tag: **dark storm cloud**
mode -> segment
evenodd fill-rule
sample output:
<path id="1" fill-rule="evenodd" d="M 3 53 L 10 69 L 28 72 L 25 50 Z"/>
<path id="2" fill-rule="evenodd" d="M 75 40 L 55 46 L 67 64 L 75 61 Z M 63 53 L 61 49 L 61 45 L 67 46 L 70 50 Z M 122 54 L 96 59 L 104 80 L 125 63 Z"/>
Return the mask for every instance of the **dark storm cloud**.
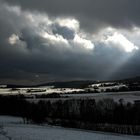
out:
<path id="1" fill-rule="evenodd" d="M 43 11 L 48 13 L 54 16 L 74 16 L 78 18 L 81 22 L 81 26 L 85 28 L 83 29 L 88 29 L 88 31 L 95 30 L 98 28 L 104 27 L 104 25 L 111 25 L 117 27 L 129 28 L 135 24 L 139 26 L 140 24 L 140 17 L 139 19 L 140 7 L 139 9 L 140 1 L 138 0 L 81 0 L 58 0 L 60 1 L 52 0 L 27 0 L 29 1 L 21 0 L 5 0 L 8 2 L 12 4 L 16 4 L 21 6 L 23 9 L 34 10 Z"/>
<path id="2" fill-rule="evenodd" d="M 77 54 L 67 47 L 67 41 L 60 36 L 56 36 L 52 33 L 48 33 L 46 38 L 42 37 L 42 30 L 44 33 L 44 26 L 40 28 L 41 21 L 32 25 L 31 21 L 27 20 L 28 13 L 25 13 L 16 7 L 10 7 L 6 5 L 1 5 L 0 8 L 1 11 L 0 16 L 2 22 L 0 24 L 1 37 L 0 42 L 0 63 L 1 67 L 0 72 L 0 76 L 1 80 L 4 79 L 17 79 L 17 80 L 21 79 L 25 80 L 26 79 L 32 80 L 36 74 L 47 76 L 47 80 L 56 80 L 58 77 L 65 78 L 68 73 L 70 77 L 76 75 L 82 67 L 82 63 L 84 63 L 84 57 L 80 64 L 78 58 L 85 56 L 79 53 Z M 57 34 L 61 34 L 65 38 L 74 39 L 74 31 L 66 27 L 62 27 L 57 24 L 53 24 L 57 30 Z M 68 35 L 71 31 L 71 36 Z M 78 73 L 82 74 L 82 71 Z M 72 62 L 75 61 L 75 63 Z M 79 66 L 77 64 L 79 63 Z M 76 76 L 79 77 L 79 75 Z M 62 33 L 61 31 L 62 28 Z"/>
<path id="3" fill-rule="evenodd" d="M 120 1 L 109 0 L 105 2 L 100 0 L 85 0 L 87 1 L 73 0 L 69 1 L 63 0 L 56 1 L 52 0 L 50 1 L 44 0 L 36 1 L 30 0 L 26 1 L 6 0 L 7 2 L 0 0 L 1 3 L 0 8 L 0 80 L 5 81 L 21 81 L 25 83 L 38 81 L 39 82 L 43 82 L 55 80 L 89 79 L 104 79 L 125 77 L 131 75 L 139 75 L 140 66 L 138 65 L 140 57 L 138 48 L 140 43 L 138 39 L 140 32 L 133 31 L 133 33 L 126 33 L 123 31 L 117 30 L 118 27 L 130 28 L 134 24 L 139 26 L 139 22 L 138 13 L 140 12 L 138 7 L 139 1 L 130 1 L 126 0 Z M 92 32 L 96 30 L 99 27 L 98 33 L 93 36 Z M 111 26 L 111 31 L 106 27 Z M 133 70 L 129 69 L 133 66 Z M 134 37 L 131 36 L 134 34 Z"/>

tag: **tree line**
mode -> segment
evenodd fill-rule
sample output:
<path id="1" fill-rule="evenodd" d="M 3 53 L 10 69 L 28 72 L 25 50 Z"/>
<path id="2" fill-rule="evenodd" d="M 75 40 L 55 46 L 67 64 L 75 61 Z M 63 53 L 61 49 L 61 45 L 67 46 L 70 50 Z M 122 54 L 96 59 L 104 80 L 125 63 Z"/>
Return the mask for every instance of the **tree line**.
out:
<path id="1" fill-rule="evenodd" d="M 25 122 L 45 123 L 46 122 L 52 124 L 63 125 L 61 126 L 71 127 L 82 128 L 87 129 L 112 131 L 119 132 L 119 128 L 118 131 L 114 128 L 111 126 L 114 125 L 117 129 L 117 126 L 121 126 L 121 129 L 124 131 L 124 129 L 122 126 L 131 126 L 131 131 L 134 126 L 137 126 L 133 129 L 137 129 L 135 133 L 134 132 L 131 134 L 140 134 L 140 104 L 139 100 L 134 103 L 125 103 L 123 99 L 120 99 L 119 102 L 116 102 L 112 99 L 104 99 L 97 101 L 93 99 L 85 98 L 87 99 L 71 99 L 61 100 L 61 99 L 54 102 L 50 100 L 50 101 L 40 101 L 36 103 L 32 102 L 26 101 L 26 97 L 20 95 L 16 96 L 0 96 L 0 115 L 8 115 L 19 116 L 23 118 Z M 108 129 L 102 129 L 106 127 Z"/>

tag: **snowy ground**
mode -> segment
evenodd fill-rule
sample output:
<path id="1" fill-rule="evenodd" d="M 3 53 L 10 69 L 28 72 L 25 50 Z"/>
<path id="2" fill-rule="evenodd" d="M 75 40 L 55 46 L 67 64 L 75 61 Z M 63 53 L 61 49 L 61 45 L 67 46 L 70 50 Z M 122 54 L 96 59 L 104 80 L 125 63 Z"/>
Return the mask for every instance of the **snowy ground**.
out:
<path id="1" fill-rule="evenodd" d="M 82 97 L 93 98 L 97 100 L 103 99 L 106 98 L 110 98 L 115 100 L 116 101 L 120 100 L 118 99 L 123 99 L 127 102 L 132 102 L 136 100 L 140 100 L 140 91 L 131 91 L 127 92 L 110 92 L 98 93 L 94 93 L 80 94 L 67 94 L 66 97 L 67 96 L 70 98 L 80 98 Z M 66 96 L 64 95 L 61 96 Z"/>
<path id="2" fill-rule="evenodd" d="M 62 100 L 66 100 L 72 98 L 76 99 L 81 98 L 79 99 L 86 98 L 93 98 L 97 100 L 105 98 L 111 98 L 115 100 L 116 101 L 120 100 L 118 99 L 123 99 L 127 102 L 133 102 L 135 100 L 140 100 L 140 91 L 131 91 L 127 92 L 109 92 L 93 93 L 87 93 L 83 94 L 85 93 L 79 94 L 81 93 L 73 94 L 61 94 L 61 96 L 66 97 L 66 96 L 70 98 L 62 98 Z M 83 91 L 82 89 L 78 89 L 62 88 L 55 89 L 52 87 L 41 87 L 37 88 L 30 88 L 32 89 L 37 90 L 41 89 L 42 90 L 47 90 L 43 92 L 34 92 L 28 93 L 27 91 L 29 88 L 20 88 L 16 90 L 12 90 L 9 88 L 0 88 L 0 94 L 9 95 L 22 94 L 28 97 L 30 97 L 28 96 L 35 97 L 32 95 L 37 94 L 47 94 L 55 92 L 56 93 L 70 93 L 76 91 L 81 91 L 79 90 Z M 38 102 L 40 99 L 35 99 L 33 98 L 34 99 L 29 99 L 29 101 Z M 42 99 L 40 100 L 49 100 L 54 101 L 59 99 Z"/>
<path id="3" fill-rule="evenodd" d="M 12 88 L 0 88 L 0 94 L 8 95 L 10 94 L 14 95 L 21 94 L 28 95 L 39 94 L 43 94 L 58 93 L 70 93 L 74 92 L 85 91 L 82 89 L 68 88 L 53 88 L 53 86 L 47 86 L 49 87 L 45 86 L 47 87 L 38 87 L 34 88 L 36 87 L 26 88 L 16 88 L 16 90 L 12 90 Z M 28 92 L 26 91 L 30 90 L 37 91 L 35 92 Z M 41 92 L 36 92 L 39 90 L 44 90 Z"/>
<path id="4" fill-rule="evenodd" d="M 121 99 L 124 99 L 125 102 L 129 102 L 133 103 L 136 100 L 140 100 L 140 91 L 132 91 L 128 92 L 112 92 L 96 93 L 84 93 L 80 94 L 82 93 L 72 94 L 62 94 L 60 95 L 64 98 L 61 98 L 62 102 L 63 100 L 74 99 L 95 99 L 96 101 L 108 98 L 113 99 L 117 102 L 118 101 Z M 39 98 L 35 99 L 26 99 L 31 102 L 36 102 L 34 103 L 41 101 L 39 100 L 48 101 L 54 102 L 60 100 L 60 98 Z"/>
<path id="5" fill-rule="evenodd" d="M 88 131 L 84 131 L 80 130 L 63 128 L 59 127 L 47 126 L 31 125 L 27 124 L 29 125 L 22 124 L 22 119 L 20 118 L 10 117 L 4 116 L 0 116 L 0 140 L 79 140 L 77 139 L 82 140 L 140 140 L 140 137 L 138 136 L 121 135 L 105 133 L 96 132 Z"/>

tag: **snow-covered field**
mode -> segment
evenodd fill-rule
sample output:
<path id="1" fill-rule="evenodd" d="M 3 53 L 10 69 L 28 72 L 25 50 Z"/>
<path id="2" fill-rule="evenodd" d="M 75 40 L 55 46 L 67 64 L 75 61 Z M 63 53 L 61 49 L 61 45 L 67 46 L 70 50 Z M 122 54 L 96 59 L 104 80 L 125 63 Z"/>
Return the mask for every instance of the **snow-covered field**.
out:
<path id="1" fill-rule="evenodd" d="M 120 99 L 124 99 L 124 101 L 128 102 L 132 102 L 136 100 L 140 100 L 140 91 L 132 91 L 128 92 L 110 92 L 98 93 L 94 93 L 78 94 L 67 94 L 66 97 L 67 96 L 70 98 L 80 98 L 84 97 L 89 98 L 93 98 L 97 100 L 103 99 L 106 98 L 110 98 L 116 100 L 114 101 L 118 101 Z M 66 96 L 64 95 L 61 96 Z"/>
<path id="2" fill-rule="evenodd" d="M 105 98 L 111 98 L 115 100 L 116 101 L 120 100 L 118 99 L 123 99 L 127 102 L 132 102 L 136 100 L 140 100 L 140 91 L 136 91 L 122 92 L 109 92 L 93 93 L 87 93 L 83 94 L 85 93 L 70 94 L 71 92 L 78 91 L 83 91 L 83 89 L 79 89 L 63 88 L 58 88 L 56 89 L 52 87 L 41 87 L 37 88 L 30 88 L 31 89 L 34 91 L 41 90 L 44 92 L 27 92 L 27 91 L 29 88 L 19 88 L 15 90 L 11 90 L 10 88 L 0 88 L 0 94 L 9 95 L 23 94 L 24 95 L 28 97 L 29 96 L 34 97 L 34 94 L 49 94 L 54 92 L 57 93 L 70 93 L 68 94 L 61 94 L 62 97 L 66 97 L 66 96 L 70 98 L 62 98 L 62 100 L 66 100 L 72 98 L 76 99 L 81 98 L 79 99 L 86 98 L 93 98 L 97 100 L 99 100 Z M 40 99 L 36 99 L 34 98 L 32 99 L 28 99 L 35 102 L 36 102 L 40 100 Z M 41 99 L 42 100 L 50 100 L 54 101 L 59 99 Z"/>
<path id="3" fill-rule="evenodd" d="M 136 100 L 140 100 L 140 91 L 131 91 L 129 92 L 112 92 L 96 93 L 85 93 L 69 94 L 61 94 L 61 98 L 62 96 L 61 100 L 76 99 L 95 99 L 96 101 L 108 98 L 112 99 L 117 102 L 121 99 L 124 99 L 125 102 L 129 102 L 133 103 Z M 40 100 L 49 101 L 55 102 L 56 101 L 60 100 L 60 98 L 36 98 L 38 99 L 34 98 L 36 99 L 27 99 L 28 101 L 33 102 L 39 102 Z"/>
<path id="4" fill-rule="evenodd" d="M 54 88 L 51 86 L 46 87 L 48 86 L 44 87 L 38 87 L 34 88 L 36 87 L 30 88 L 17 88 L 14 90 L 13 90 L 10 88 L 0 88 L 0 94 L 4 94 L 6 95 L 10 94 L 14 95 L 19 94 L 29 95 L 32 94 L 30 95 L 37 94 L 43 94 L 58 93 L 69 93 L 83 91 L 83 89 L 68 88 Z M 27 92 L 28 90 L 32 90 L 34 92 Z M 43 91 L 40 92 L 36 92 L 40 90 L 41 90 Z"/>
<path id="5" fill-rule="evenodd" d="M 79 140 L 77 139 L 82 140 L 140 140 L 140 136 L 119 135 L 115 134 L 105 133 L 88 131 L 84 131 L 80 130 L 63 128 L 59 127 L 47 126 L 43 126 L 27 124 L 23 124 L 21 118 L 12 117 L 8 116 L 0 116 L 0 140 Z"/>
<path id="6" fill-rule="evenodd" d="M 108 89 L 118 89 L 122 87 L 128 87 L 128 86 L 122 83 L 116 83 L 118 84 L 111 82 L 103 82 L 105 83 L 101 83 L 89 85 L 90 90 L 91 89 L 95 89 L 94 88 L 98 90 L 99 92 L 106 91 Z M 105 85 L 105 86 L 104 87 L 104 85 Z"/>

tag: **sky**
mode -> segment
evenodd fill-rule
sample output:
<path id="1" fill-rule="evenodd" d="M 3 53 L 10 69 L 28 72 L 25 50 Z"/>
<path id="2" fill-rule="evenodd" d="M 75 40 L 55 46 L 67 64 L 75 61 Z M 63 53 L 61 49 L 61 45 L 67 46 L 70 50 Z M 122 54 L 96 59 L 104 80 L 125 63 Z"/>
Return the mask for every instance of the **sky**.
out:
<path id="1" fill-rule="evenodd" d="M 140 10 L 140 0 L 0 0 L 0 83 L 9 83 L 26 84 L 41 83 L 53 81 L 89 80 L 102 80 L 121 79 L 131 77 L 140 76 L 140 20 L 139 16 Z"/>

